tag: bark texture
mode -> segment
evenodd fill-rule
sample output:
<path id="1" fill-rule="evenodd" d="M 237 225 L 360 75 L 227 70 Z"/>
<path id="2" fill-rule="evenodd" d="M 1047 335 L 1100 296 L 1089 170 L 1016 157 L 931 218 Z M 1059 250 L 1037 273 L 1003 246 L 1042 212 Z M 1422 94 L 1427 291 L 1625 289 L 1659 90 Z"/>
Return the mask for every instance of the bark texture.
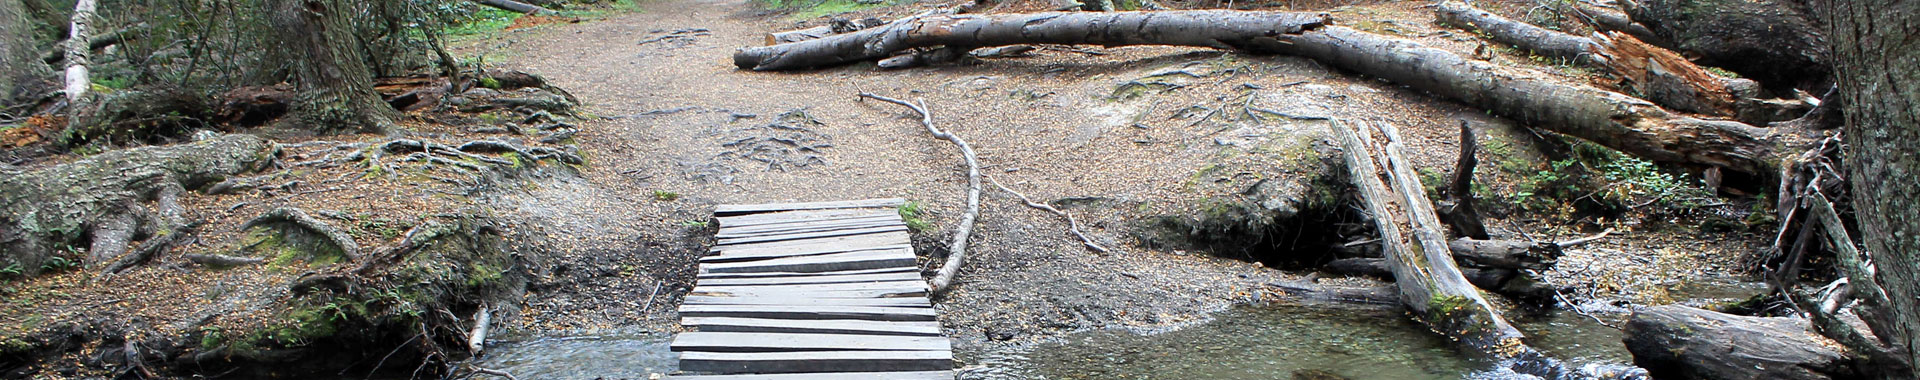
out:
<path id="1" fill-rule="evenodd" d="M 352 3 L 345 0 L 267 0 L 265 4 L 278 37 L 292 59 L 297 85 L 302 93 L 300 101 L 295 107 L 294 113 L 317 128 L 328 131 L 365 131 L 384 132 L 392 127 L 399 114 L 374 91 L 371 73 L 353 30 L 349 12 Z"/>
<path id="2" fill-rule="evenodd" d="M 1402 303 L 1437 331 L 1458 341 L 1476 353 L 1494 358 L 1509 358 L 1525 348 L 1520 332 L 1505 321 L 1479 293 L 1453 262 L 1440 222 L 1426 199 L 1416 173 L 1404 156 L 1398 136 L 1391 126 L 1360 121 L 1336 122 L 1332 128 L 1345 152 L 1351 178 L 1367 211 L 1375 222 L 1388 266 L 1393 273 Z"/>
<path id="3" fill-rule="evenodd" d="M 1281 12 L 1219 11 L 1159 11 L 1155 12 L 1050 12 L 1015 14 L 969 14 L 945 15 L 923 14 L 898 20 L 881 27 L 794 43 L 741 49 L 733 57 L 737 67 L 762 71 L 804 69 L 886 57 L 908 49 L 944 46 L 964 51 L 973 48 L 1023 44 L 1089 44 L 1111 46 L 1140 45 L 1170 45 L 1238 49 L 1271 44 L 1277 36 L 1295 34 L 1320 27 L 1329 21 L 1325 14 Z"/>
<path id="4" fill-rule="evenodd" d="M 236 174 L 252 171 L 273 158 L 271 143 L 251 135 L 229 135 L 181 145 L 127 149 L 100 154 L 70 163 L 28 171 L 0 169 L 0 248 L 4 248 L 4 266 L 18 263 L 25 272 L 38 272 L 57 246 L 89 247 L 89 264 L 115 259 L 126 251 L 131 242 L 149 235 L 161 234 L 180 225 L 178 207 L 172 198 L 183 189 L 199 188 Z"/>
<path id="5" fill-rule="evenodd" d="M 1472 60 L 1412 41 L 1376 35 L 1336 26 L 1328 26 L 1290 35 L 1280 35 L 1272 49 L 1282 53 L 1312 58 L 1333 65 L 1406 85 L 1492 111 L 1536 127 L 1588 140 L 1623 152 L 1654 161 L 1720 167 L 1742 173 L 1766 173 L 1773 144 L 1763 139 L 1764 130 L 1734 121 L 1698 119 L 1676 115 L 1643 100 L 1595 88 L 1505 74 L 1491 64 Z"/>
<path id="6" fill-rule="evenodd" d="M 1646 308 L 1635 312 L 1624 329 L 1624 342 L 1633 355 L 1635 363 L 1661 378 L 1729 380 L 1766 379 L 1799 380 L 1814 380 L 1849 377 L 1855 373 L 1846 352 L 1810 330 L 1805 320 L 1793 318 L 1767 318 L 1739 316 L 1675 305 Z"/>
<path id="7" fill-rule="evenodd" d="M 1793 88 L 1816 91 L 1825 89 L 1832 71 L 1826 62 L 1830 53 L 1826 39 L 1806 7 L 1808 0 L 1640 0 L 1622 2 L 1630 17 L 1673 44 L 1668 48 L 1690 53 L 1700 65 L 1721 67 L 1758 81 L 1777 92 Z M 1837 3 L 1858 3 L 1853 1 L 1822 1 Z"/>
<path id="8" fill-rule="evenodd" d="M 66 47 L 65 92 L 70 104 L 74 105 L 74 110 L 79 111 L 83 110 L 84 99 L 91 84 L 89 77 L 90 54 L 89 37 L 96 16 L 95 11 L 97 4 L 95 0 L 77 0 L 75 7 L 75 11 L 71 18 L 70 37 Z"/>
<path id="9" fill-rule="evenodd" d="M 538 5 L 510 0 L 473 0 L 477 3 L 495 8 L 525 14 L 534 15 L 554 12 Z"/>
<path id="10" fill-rule="evenodd" d="M 34 58 L 37 54 L 34 48 L 33 26 L 27 17 L 27 10 L 19 0 L 0 0 L 0 105 L 4 105 L 25 95 L 35 92 L 50 73 L 48 69 Z"/>
<path id="11" fill-rule="evenodd" d="M 1920 38 L 1920 2 L 1888 0 L 1826 1 L 1823 13 L 1832 43 L 1833 61 L 1846 119 L 1845 134 L 1851 146 L 1845 162 L 1852 179 L 1854 205 L 1864 242 L 1863 246 L 1877 271 L 1875 278 L 1851 280 L 1877 282 L 1884 290 L 1890 303 L 1874 313 L 1887 320 L 1886 331 L 1875 331 L 1882 341 L 1910 363 L 1920 363 L 1920 211 L 1920 182 L 1914 179 L 1920 172 L 1920 150 L 1915 150 L 1915 142 L 1920 140 Z M 1920 378 L 1919 366 L 1909 366 L 1906 373 L 1890 374 L 1886 378 Z"/>

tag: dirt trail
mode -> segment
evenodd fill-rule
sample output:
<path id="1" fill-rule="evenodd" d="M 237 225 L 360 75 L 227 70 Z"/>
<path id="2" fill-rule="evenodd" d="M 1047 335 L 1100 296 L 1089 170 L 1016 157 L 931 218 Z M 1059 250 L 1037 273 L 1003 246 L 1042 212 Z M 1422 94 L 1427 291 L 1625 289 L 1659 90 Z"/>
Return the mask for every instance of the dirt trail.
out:
<path id="1" fill-rule="evenodd" d="M 538 330 L 576 331 L 625 326 L 668 332 L 679 294 L 690 288 L 694 259 L 711 233 L 699 226 L 713 204 L 903 197 L 925 204 L 935 229 L 915 235 L 927 255 L 957 219 L 964 183 L 960 158 L 951 146 L 930 137 L 897 105 L 855 101 L 859 91 L 927 101 L 941 127 L 967 138 L 980 152 L 986 173 L 1038 200 L 1072 203 L 1096 239 L 1120 252 L 1104 256 L 1083 250 L 1054 216 L 1026 208 L 1008 194 L 988 188 L 969 263 L 955 292 L 938 304 L 959 343 L 1040 337 L 1078 329 L 1123 326 L 1159 327 L 1193 321 L 1233 303 L 1261 298 L 1267 283 L 1291 276 L 1250 262 L 1136 245 L 1137 222 L 1161 215 L 1206 214 L 1224 202 L 1260 202 L 1249 194 L 1304 195 L 1325 150 L 1323 117 L 1338 116 L 1393 121 L 1407 134 L 1419 165 L 1444 171 L 1452 163 L 1459 119 L 1472 120 L 1485 138 L 1532 151 L 1527 132 L 1473 110 L 1374 80 L 1349 77 L 1302 58 L 1234 55 L 1207 49 L 1148 47 L 1091 49 L 1095 54 L 1042 49 L 1038 56 L 882 72 L 869 63 L 787 74 L 738 71 L 729 60 L 735 48 L 762 44 L 763 32 L 803 26 L 785 16 L 765 15 L 744 1 L 666 0 L 643 4 L 644 12 L 512 33 L 464 44 L 456 53 L 543 75 L 582 98 L 594 116 L 577 140 L 591 161 L 582 181 L 548 184 L 517 198 L 523 212 L 559 227 L 549 232 L 573 265 L 537 279 L 521 326 Z M 1471 36 L 1440 33 L 1414 5 L 1386 4 L 1335 11 L 1341 18 L 1402 20 L 1369 23 L 1386 33 L 1420 37 L 1437 46 L 1471 54 Z M 747 147 L 772 137 L 792 139 L 813 150 L 778 150 L 780 166 L 741 158 L 756 152 Z M 925 5 L 903 5 L 861 13 L 888 19 L 921 11 Z M 1580 234 L 1575 229 L 1527 226 L 1529 236 L 1543 239 Z M 1598 243 L 1592 257 L 1624 257 Z M 782 115 L 801 110 L 818 123 Z M 658 285 L 661 297 L 645 303 Z"/>

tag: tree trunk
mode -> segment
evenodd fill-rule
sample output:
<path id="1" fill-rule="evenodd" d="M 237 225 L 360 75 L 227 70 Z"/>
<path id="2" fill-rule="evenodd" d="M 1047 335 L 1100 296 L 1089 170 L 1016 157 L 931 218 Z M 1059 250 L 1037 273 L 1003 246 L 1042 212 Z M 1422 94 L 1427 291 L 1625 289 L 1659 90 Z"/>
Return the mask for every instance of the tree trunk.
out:
<path id="1" fill-rule="evenodd" d="M 1290 35 L 1279 35 L 1273 49 L 1282 53 L 1307 57 L 1340 67 L 1452 98 L 1543 129 L 1588 140 L 1610 148 L 1653 161 L 1720 167 L 1739 173 L 1761 174 L 1770 172 L 1772 144 L 1762 138 L 1766 131 L 1735 121 L 1698 119 L 1675 115 L 1655 105 L 1627 96 L 1590 87 L 1527 79 L 1524 75 L 1506 75 L 1501 68 L 1407 40 L 1376 35 L 1336 26 L 1329 26 Z"/>
<path id="2" fill-rule="evenodd" d="M 0 0 L 0 107 L 40 90 L 51 71 L 36 59 L 37 54 L 32 24 L 26 16 L 27 11 L 19 0 Z"/>
<path id="3" fill-rule="evenodd" d="M 266 4 L 279 39 L 290 53 L 298 86 L 302 93 L 300 101 L 295 107 L 295 114 L 315 127 L 326 131 L 353 130 L 372 132 L 387 132 L 394 127 L 393 121 L 400 115 L 374 91 L 371 74 L 352 28 L 351 2 L 344 0 L 268 0 Z"/>
<path id="4" fill-rule="evenodd" d="M 71 18 L 70 37 L 66 45 L 65 93 L 74 113 L 78 115 L 86 110 L 85 95 L 91 85 L 89 74 L 90 56 L 91 52 L 88 43 L 95 16 L 95 9 L 97 4 L 95 0 L 77 0 L 75 7 L 75 11 Z"/>
<path id="5" fill-rule="evenodd" d="M 1772 379 L 1793 380 L 1819 380 L 1851 377 L 1855 372 L 1847 353 L 1811 331 L 1805 320 L 1794 318 L 1767 318 L 1739 316 L 1674 305 L 1647 308 L 1635 311 L 1624 330 L 1623 342 L 1633 355 L 1635 363 L 1660 378 L 1723 380 Z"/>
<path id="6" fill-rule="evenodd" d="M 1876 312 L 1886 321 L 1886 331 L 1874 331 L 1883 341 L 1911 363 L 1920 364 L 1920 211 L 1920 184 L 1912 176 L 1920 171 L 1920 152 L 1914 149 L 1920 136 L 1920 76 L 1920 26 L 1920 2 L 1890 0 L 1822 1 L 1836 76 L 1842 97 L 1846 140 L 1852 145 L 1845 163 L 1852 179 L 1853 197 L 1865 249 L 1878 271 L 1874 278 L 1850 280 L 1877 282 L 1884 290 L 1890 303 Z M 1888 374 L 1886 378 L 1920 378 L 1920 365 L 1912 365 L 1904 373 Z"/>
<path id="7" fill-rule="evenodd" d="M 741 49 L 733 57 L 738 67 L 757 71 L 803 69 L 885 57 L 907 49 L 940 46 L 963 49 L 1022 44 L 1093 44 L 1111 46 L 1138 45 L 1172 45 L 1238 49 L 1252 46 L 1261 39 L 1271 44 L 1276 36 L 1298 33 L 1324 25 L 1328 20 L 1324 14 L 1274 12 L 1215 11 L 1108 12 L 1049 12 L 1018 14 L 919 15 L 902 19 L 881 27 L 794 43 Z"/>
<path id="8" fill-rule="evenodd" d="M 1758 81 L 1778 94 L 1793 88 L 1816 92 L 1827 88 L 1832 74 L 1827 62 L 1831 54 L 1825 37 L 1807 8 L 1808 3 L 1851 3 L 1848 1 L 1769 0 L 1641 0 L 1621 2 L 1631 18 L 1672 43 L 1669 47 L 1696 57 L 1697 63 L 1726 69 Z"/>

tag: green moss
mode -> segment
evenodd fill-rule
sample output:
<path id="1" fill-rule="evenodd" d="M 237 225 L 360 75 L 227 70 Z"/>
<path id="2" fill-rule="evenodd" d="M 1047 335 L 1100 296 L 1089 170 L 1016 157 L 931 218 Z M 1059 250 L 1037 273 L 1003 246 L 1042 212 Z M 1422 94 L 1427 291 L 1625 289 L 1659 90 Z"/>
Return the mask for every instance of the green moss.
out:
<path id="1" fill-rule="evenodd" d="M 890 1 L 832 0 L 759 0 L 759 2 L 772 9 L 782 10 L 791 12 L 791 18 L 798 20 L 816 18 L 881 7 L 889 5 Z"/>
<path id="2" fill-rule="evenodd" d="M 0 337 L 0 355 L 12 355 L 28 353 L 33 349 L 33 345 L 25 339 L 18 337 L 9 336 L 7 337 Z"/>
<path id="3" fill-rule="evenodd" d="M 922 204 L 916 201 L 908 201 L 898 208 L 898 212 L 904 222 L 910 230 L 917 233 L 926 231 L 932 229 L 932 225 L 924 219 L 925 211 Z"/>
<path id="4" fill-rule="evenodd" d="M 317 235 L 298 228 L 272 228 L 268 226 L 250 228 L 242 238 L 243 245 L 257 257 L 269 257 L 269 265 L 275 267 L 312 266 L 324 266 L 343 262 L 346 257 L 344 249 Z"/>

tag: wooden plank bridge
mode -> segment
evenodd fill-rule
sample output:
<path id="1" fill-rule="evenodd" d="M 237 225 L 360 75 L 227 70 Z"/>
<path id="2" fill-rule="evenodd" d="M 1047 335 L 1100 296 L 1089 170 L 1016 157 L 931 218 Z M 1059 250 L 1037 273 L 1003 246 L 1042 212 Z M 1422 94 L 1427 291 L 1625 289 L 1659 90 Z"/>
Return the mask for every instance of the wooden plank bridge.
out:
<path id="1" fill-rule="evenodd" d="M 670 346 L 680 354 L 680 370 L 714 374 L 671 377 L 684 380 L 757 379 L 780 380 L 833 379 L 953 379 L 951 344 L 942 334 L 936 312 L 927 297 L 928 285 L 920 276 L 906 226 L 896 209 L 905 202 L 900 199 L 718 206 L 714 212 L 719 225 L 714 248 L 701 260 L 697 283 L 679 309 L 683 331 Z"/>

